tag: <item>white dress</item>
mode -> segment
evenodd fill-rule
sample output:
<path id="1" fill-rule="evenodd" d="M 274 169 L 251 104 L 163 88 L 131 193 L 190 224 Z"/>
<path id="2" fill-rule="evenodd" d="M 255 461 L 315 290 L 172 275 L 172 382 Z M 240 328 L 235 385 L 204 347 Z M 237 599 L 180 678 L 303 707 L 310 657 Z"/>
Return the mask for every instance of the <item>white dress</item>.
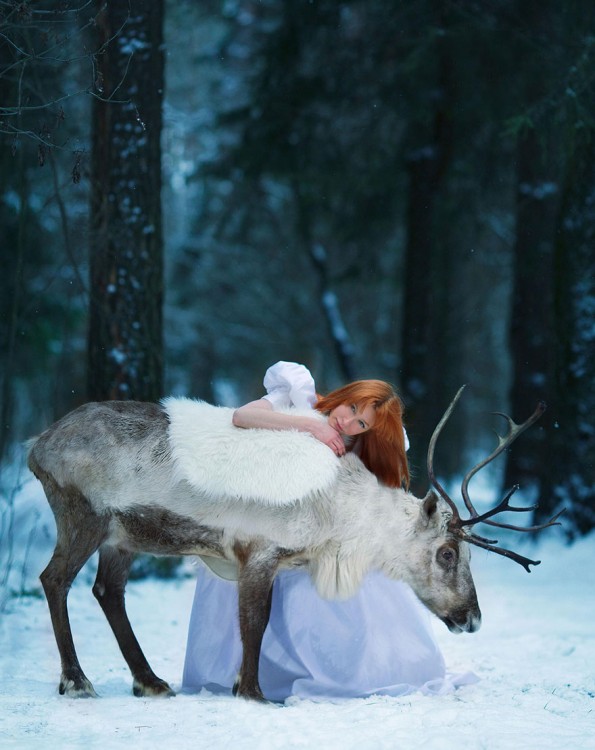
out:
<path id="1" fill-rule="evenodd" d="M 477 679 L 473 674 L 447 676 L 443 658 L 433 636 L 430 615 L 406 583 L 391 580 L 378 571 L 369 573 L 356 595 L 346 601 L 327 601 L 318 595 L 307 573 L 300 570 L 280 571 L 274 582 L 270 620 L 264 635 L 259 667 L 259 683 L 266 698 L 280 702 L 292 696 L 316 700 L 361 697 L 377 694 L 400 696 L 417 690 L 440 695 Z M 213 692 L 230 692 L 237 675 L 242 655 L 238 618 L 237 583 L 218 578 L 201 563 L 199 570 L 189 629 L 183 676 L 183 689 L 189 692 L 205 688 Z M 268 369 L 264 383 L 274 409 L 294 404 L 301 407 L 314 405 L 316 398 L 314 382 L 305 366 L 281 362 Z"/>

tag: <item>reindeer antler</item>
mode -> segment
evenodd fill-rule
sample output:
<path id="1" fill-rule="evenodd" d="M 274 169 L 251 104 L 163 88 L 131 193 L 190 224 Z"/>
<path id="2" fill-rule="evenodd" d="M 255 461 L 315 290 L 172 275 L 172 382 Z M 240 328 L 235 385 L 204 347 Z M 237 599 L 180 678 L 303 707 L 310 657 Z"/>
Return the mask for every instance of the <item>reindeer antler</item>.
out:
<path id="1" fill-rule="evenodd" d="M 462 385 L 436 427 L 429 443 L 427 461 L 428 475 L 432 485 L 451 508 L 453 513 L 449 526 L 452 532 L 463 540 L 511 559 L 520 564 L 530 573 L 530 565 L 538 565 L 541 561 L 533 561 L 510 550 L 497 546 L 497 540 L 490 540 L 465 531 L 464 527 L 474 525 L 481 522 L 490 525 L 522 532 L 535 532 L 554 525 L 560 525 L 557 520 L 564 510 L 560 511 L 544 524 L 527 527 L 512 525 L 490 520 L 495 515 L 503 511 L 528 512 L 535 510 L 538 506 L 519 507 L 511 506 L 509 502 L 511 497 L 518 488 L 518 484 L 509 490 L 501 502 L 490 510 L 482 514 L 478 513 L 469 497 L 468 486 L 471 479 L 479 470 L 488 464 L 504 451 L 518 436 L 540 418 L 547 407 L 543 401 L 539 402 L 534 412 L 526 421 L 519 425 L 506 415 L 499 412 L 494 413 L 508 421 L 508 433 L 503 437 L 498 434 L 498 445 L 489 455 L 475 466 L 465 475 L 461 487 L 462 498 L 471 516 L 467 519 L 462 519 L 455 504 L 436 479 L 433 466 L 435 448 L 439 435 L 449 418 L 465 387 Z"/>

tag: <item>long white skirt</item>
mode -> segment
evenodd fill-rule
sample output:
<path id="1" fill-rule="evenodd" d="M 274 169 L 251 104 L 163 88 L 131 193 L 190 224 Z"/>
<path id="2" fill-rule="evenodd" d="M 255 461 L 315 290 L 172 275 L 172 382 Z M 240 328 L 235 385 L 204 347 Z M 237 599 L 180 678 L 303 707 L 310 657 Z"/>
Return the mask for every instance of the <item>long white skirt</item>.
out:
<path id="1" fill-rule="evenodd" d="M 391 580 L 379 573 L 370 573 L 355 596 L 346 601 L 325 601 L 317 593 L 307 573 L 300 571 L 282 571 L 275 579 L 270 620 L 264 635 L 259 668 L 259 681 L 265 698 L 281 702 L 291 696 L 313 699 L 363 697 L 375 694 L 399 696 L 418 690 L 436 695 L 449 692 L 459 685 L 474 682 L 478 679 L 471 673 L 454 677 L 446 675 L 443 657 L 434 639 L 429 614 L 406 584 Z M 204 688 L 214 692 L 230 692 L 238 672 L 242 655 L 238 618 L 237 584 L 217 578 L 201 565 L 191 614 L 183 677 L 183 689 L 190 692 Z"/>

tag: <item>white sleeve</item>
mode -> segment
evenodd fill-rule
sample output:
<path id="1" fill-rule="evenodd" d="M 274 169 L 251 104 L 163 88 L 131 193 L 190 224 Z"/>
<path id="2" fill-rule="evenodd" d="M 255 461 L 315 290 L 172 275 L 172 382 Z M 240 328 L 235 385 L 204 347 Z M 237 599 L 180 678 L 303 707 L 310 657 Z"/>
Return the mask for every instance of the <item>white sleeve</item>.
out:
<path id="1" fill-rule="evenodd" d="M 291 406 L 298 408 L 313 408 L 317 399 L 314 379 L 308 369 L 303 365 L 291 362 L 281 361 L 267 369 L 263 382 L 267 395 L 263 397 L 268 400 L 274 408 L 283 408 Z"/>
<path id="2" fill-rule="evenodd" d="M 407 452 L 408 451 L 410 447 L 410 442 L 405 428 L 403 425 L 404 443 L 405 451 Z"/>

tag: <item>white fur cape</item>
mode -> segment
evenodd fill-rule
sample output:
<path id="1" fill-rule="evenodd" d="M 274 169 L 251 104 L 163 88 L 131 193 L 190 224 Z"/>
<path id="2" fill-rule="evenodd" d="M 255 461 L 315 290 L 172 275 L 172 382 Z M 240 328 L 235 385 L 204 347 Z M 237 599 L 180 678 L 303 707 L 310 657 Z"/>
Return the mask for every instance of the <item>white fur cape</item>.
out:
<path id="1" fill-rule="evenodd" d="M 232 425 L 233 408 L 214 406 L 203 401 L 171 397 L 162 401 L 170 422 L 169 439 L 178 479 L 182 479 L 211 496 L 250 500 L 270 505 L 281 505 L 294 502 L 314 492 L 325 490 L 335 481 L 340 461 L 331 450 L 308 433 L 265 429 L 241 429 Z M 285 412 L 325 418 L 312 411 L 286 409 Z"/>

